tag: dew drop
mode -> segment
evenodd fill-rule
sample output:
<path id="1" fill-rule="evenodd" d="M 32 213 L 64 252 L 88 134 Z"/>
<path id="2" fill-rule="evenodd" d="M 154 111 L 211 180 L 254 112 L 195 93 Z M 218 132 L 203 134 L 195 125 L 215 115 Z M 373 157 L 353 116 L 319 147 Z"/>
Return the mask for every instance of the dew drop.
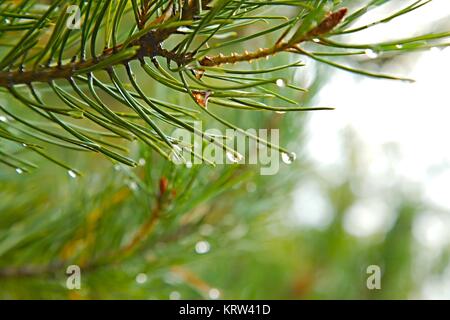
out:
<path id="1" fill-rule="evenodd" d="M 7 122 L 8 120 L 6 116 L 0 116 L 0 122 Z"/>
<path id="2" fill-rule="evenodd" d="M 138 188 L 138 184 L 136 182 L 132 181 L 128 184 L 128 187 L 132 190 L 137 190 Z"/>
<path id="3" fill-rule="evenodd" d="M 316 43 L 320 43 L 320 39 L 318 38 L 313 38 L 312 41 Z"/>
<path id="4" fill-rule="evenodd" d="M 192 30 L 190 28 L 183 26 L 179 27 L 177 29 L 178 32 L 188 33 Z"/>
<path id="5" fill-rule="evenodd" d="M 378 53 L 371 49 L 366 49 L 365 52 L 366 56 L 371 59 L 376 59 L 378 57 Z"/>
<path id="6" fill-rule="evenodd" d="M 210 246 L 209 242 L 205 241 L 200 241 L 196 243 L 195 248 L 196 253 L 201 254 L 205 254 L 209 252 L 210 250 Z"/>
<path id="7" fill-rule="evenodd" d="M 24 171 L 20 168 L 16 168 L 15 170 L 17 173 L 18 174 L 22 174 L 23 172 Z"/>
<path id="8" fill-rule="evenodd" d="M 287 112 L 285 111 L 277 111 L 275 113 L 280 114 L 284 114 Z"/>
<path id="9" fill-rule="evenodd" d="M 78 176 L 76 172 L 72 170 L 68 170 L 68 172 L 67 172 L 70 177 L 74 179 L 78 177 L 76 176 Z"/>
<path id="10" fill-rule="evenodd" d="M 277 79 L 276 81 L 276 85 L 279 87 L 285 87 L 286 85 L 286 83 L 284 79 Z"/>
<path id="11" fill-rule="evenodd" d="M 396 47 L 398 49 L 402 49 L 403 47 L 403 45 L 399 44 L 397 44 Z"/>
<path id="12" fill-rule="evenodd" d="M 284 151 L 281 155 L 282 159 L 283 162 L 287 164 L 291 164 L 292 162 L 296 160 L 296 154 L 293 152 L 292 152 L 289 154 L 285 152 Z"/>
<path id="13" fill-rule="evenodd" d="M 237 163 L 243 159 L 243 157 L 240 153 L 236 152 L 232 153 L 234 152 L 227 151 L 226 153 L 228 160 L 232 162 L 233 163 Z"/>
<path id="14" fill-rule="evenodd" d="M 174 291 L 170 293 L 169 298 L 171 300 L 179 300 L 181 299 L 181 295 L 178 291 Z"/>
<path id="15" fill-rule="evenodd" d="M 219 290 L 215 288 L 211 288 L 208 293 L 210 299 L 216 300 L 217 299 L 220 297 L 220 292 Z"/>
<path id="16" fill-rule="evenodd" d="M 146 160 L 144 158 L 140 158 L 138 161 L 138 165 L 140 166 L 144 166 L 146 164 Z"/>
<path id="17" fill-rule="evenodd" d="M 138 284 L 142 284 L 146 282 L 147 280 L 147 275 L 144 273 L 139 273 L 136 277 L 135 279 Z"/>
<path id="18" fill-rule="evenodd" d="M 439 53 L 440 52 L 439 48 L 435 47 L 431 47 L 433 48 L 430 48 L 430 52 L 433 53 Z"/>

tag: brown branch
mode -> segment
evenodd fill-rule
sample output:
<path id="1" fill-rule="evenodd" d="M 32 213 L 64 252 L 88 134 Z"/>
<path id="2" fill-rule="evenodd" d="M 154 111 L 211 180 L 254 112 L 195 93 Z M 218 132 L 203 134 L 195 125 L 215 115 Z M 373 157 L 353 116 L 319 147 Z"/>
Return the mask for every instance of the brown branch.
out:
<path id="1" fill-rule="evenodd" d="M 33 82 L 47 82 L 58 79 L 68 79 L 74 76 L 80 70 L 93 67 L 98 64 L 116 54 L 119 50 L 123 49 L 123 44 L 116 47 L 106 49 L 101 56 L 85 61 L 74 62 L 64 65 L 44 68 L 42 69 L 26 71 L 19 70 L 15 71 L 0 71 L 0 87 L 8 87 L 19 84 L 29 84 Z M 129 46 L 139 46 L 140 48 L 134 56 L 122 59 L 109 66 L 123 64 L 136 59 L 142 59 L 147 56 L 152 57 L 161 56 L 174 61 L 179 64 L 184 63 L 192 59 L 190 55 L 177 54 L 170 51 L 166 50 L 161 47 L 162 39 L 167 37 L 171 34 L 167 32 L 162 33 L 159 31 L 152 31 L 132 42 Z"/>
<path id="2" fill-rule="evenodd" d="M 216 56 L 204 56 L 199 62 L 200 65 L 209 67 L 218 66 L 225 64 L 241 62 L 247 61 L 247 62 L 271 56 L 281 52 L 285 52 L 296 48 L 299 44 L 325 34 L 329 32 L 341 22 L 347 12 L 347 8 L 343 8 L 335 12 L 329 13 L 327 16 L 319 25 L 308 32 L 300 39 L 293 41 L 284 42 L 280 41 L 270 48 L 260 49 L 258 51 L 250 52 L 245 51 L 244 53 L 240 54 L 234 53 L 227 56 L 220 54 Z"/>
<path id="3" fill-rule="evenodd" d="M 29 84 L 33 82 L 47 82 L 58 79 L 68 79 L 75 75 L 77 71 L 87 68 L 94 67 L 101 62 L 117 53 L 119 50 L 124 49 L 123 44 L 116 46 L 118 47 L 105 49 L 101 56 L 85 61 L 71 62 L 65 65 L 61 65 L 34 70 L 26 71 L 21 70 L 9 71 L 0 71 L 0 87 L 9 87 L 19 84 Z M 176 32 L 178 28 L 163 28 L 151 31 L 139 38 L 129 44 L 128 47 L 139 46 L 140 48 L 134 56 L 125 58 L 120 60 L 109 66 L 123 64 L 136 59 L 142 59 L 147 56 L 152 58 L 157 56 L 161 56 L 173 61 L 180 65 L 192 61 L 192 54 L 179 54 L 162 48 L 163 41 Z M 181 15 L 181 20 L 190 20 L 194 18 L 199 9 L 198 0 L 188 0 L 182 8 Z M 172 9 L 174 5 L 170 4 L 163 13 L 154 20 L 150 22 L 147 26 L 156 25 L 166 22 L 175 16 Z M 140 15 L 139 28 L 143 28 L 148 18 Z M 145 10 L 148 10 L 151 5 L 149 3 L 142 13 L 146 14 Z M 206 6 L 207 1 L 202 0 L 202 5 Z"/>
<path id="4" fill-rule="evenodd" d="M 212 67 L 213 66 L 218 66 L 224 64 L 242 62 L 246 61 L 251 62 L 254 60 L 260 59 L 289 49 L 289 44 L 285 42 L 281 42 L 270 48 L 261 49 L 257 51 L 249 53 L 250 52 L 246 51 L 242 54 L 233 53 L 233 54 L 226 56 L 222 54 L 215 56 L 205 56 L 199 61 L 200 65 Z"/>
<path id="5" fill-rule="evenodd" d="M 130 241 L 118 251 L 111 256 L 113 261 L 117 261 L 123 259 L 131 254 L 150 236 L 160 217 L 165 205 L 165 200 L 167 200 L 168 180 L 164 176 L 160 178 L 159 185 L 159 193 L 156 198 L 156 204 L 149 217 L 145 223 L 141 225 L 141 226 Z"/>

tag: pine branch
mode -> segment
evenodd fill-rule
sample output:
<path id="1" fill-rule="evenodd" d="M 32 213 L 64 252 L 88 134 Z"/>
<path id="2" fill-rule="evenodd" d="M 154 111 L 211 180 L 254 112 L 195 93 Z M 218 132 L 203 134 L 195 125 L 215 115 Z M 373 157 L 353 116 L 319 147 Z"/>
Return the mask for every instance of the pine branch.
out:
<path id="1" fill-rule="evenodd" d="M 318 0 L 307 2 L 269 2 L 265 1 L 241 2 L 229 0 L 141 1 L 133 0 L 79 1 L 80 30 L 68 28 L 70 1 L 57 0 L 43 9 L 31 1 L 24 0 L 10 5 L 1 4 L 0 46 L 4 48 L 0 56 L 0 95 L 9 101 L 7 105 L 0 105 L 3 120 L 0 124 L 1 162 L 21 173 L 31 171 L 36 165 L 3 149 L 3 144 L 41 156 L 68 170 L 70 175 L 79 174 L 71 165 L 63 163 L 47 152 L 51 145 L 67 148 L 101 153 L 115 162 L 135 166 L 137 162 L 129 158 L 127 150 L 109 139 L 139 140 L 168 160 L 180 156 L 179 141 L 166 132 L 175 128 L 183 128 L 239 158 L 238 153 L 218 139 L 197 131 L 191 124 L 200 112 L 227 127 L 246 132 L 207 108 L 208 104 L 223 108 L 278 112 L 332 110 L 331 108 L 301 106 L 299 97 L 291 98 L 299 91 L 307 91 L 274 74 L 303 66 L 299 63 L 260 70 L 252 69 L 236 71 L 223 69 L 221 65 L 248 62 L 271 57 L 282 52 L 307 56 L 325 64 L 351 72 L 378 78 L 406 80 L 401 77 L 376 73 L 369 70 L 361 70 L 323 57 L 330 56 L 354 57 L 371 50 L 381 53 L 399 54 L 428 48 L 433 45 L 446 46 L 440 40 L 449 37 L 448 32 L 418 36 L 393 42 L 358 45 L 340 42 L 332 39 L 342 34 L 359 32 L 383 22 L 388 22 L 422 7 L 429 1 L 418 1 L 378 21 L 363 27 L 351 27 L 363 14 L 385 2 L 371 1 L 346 17 L 347 9 L 334 1 Z M 273 45 L 255 50 L 250 48 L 242 53 L 224 54 L 229 46 L 245 46 L 248 40 L 265 36 L 278 31 L 282 32 Z M 136 76 L 145 73 L 154 83 L 166 89 L 167 96 L 161 99 L 143 89 Z M 222 41 L 262 20 L 270 21 L 269 28 L 230 40 Z M 171 102 L 172 93 L 182 94 L 192 101 L 189 107 Z M 253 136 L 248 137 L 283 154 L 290 154 L 288 150 Z M 278 6 L 294 7 L 291 17 L 276 14 Z M 330 53 L 310 51 L 310 47 L 329 47 Z M 286 84 L 282 91 L 269 89 L 281 80 Z M 203 156 L 185 148 L 192 157 L 208 162 Z M 275 75 L 270 78 L 255 78 L 251 76 L 260 74 Z M 263 10 L 273 11 L 274 15 L 260 15 Z M 112 104 L 104 100 L 105 95 L 115 100 Z M 21 112 L 24 108 L 32 112 L 25 115 Z M 42 95 L 43 90 L 49 90 L 51 95 Z M 117 111 L 124 106 L 129 112 Z M 74 124 L 85 118 L 83 125 Z M 124 70 L 126 79 L 119 76 Z M 140 67 L 134 67 L 135 60 Z"/>
<path id="2" fill-rule="evenodd" d="M 211 56 L 205 56 L 199 61 L 200 65 L 211 67 L 229 63 L 235 64 L 234 63 L 247 61 L 248 62 L 268 57 L 284 51 L 289 51 L 295 48 L 302 43 L 313 39 L 320 36 L 325 35 L 335 28 L 342 20 L 347 12 L 347 8 L 341 8 L 340 10 L 328 14 L 322 22 L 316 27 L 309 31 L 303 36 L 300 39 L 296 38 L 291 39 L 289 42 L 285 42 L 281 39 L 272 47 L 264 49 L 260 49 L 252 53 L 246 52 L 242 54 L 234 54 L 227 56 L 222 55 L 210 57 Z"/>

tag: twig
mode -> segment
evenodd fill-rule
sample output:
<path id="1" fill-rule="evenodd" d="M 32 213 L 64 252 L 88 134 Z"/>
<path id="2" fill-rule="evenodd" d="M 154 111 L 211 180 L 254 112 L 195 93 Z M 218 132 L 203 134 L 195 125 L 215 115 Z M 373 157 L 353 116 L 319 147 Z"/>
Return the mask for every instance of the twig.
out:
<path id="1" fill-rule="evenodd" d="M 251 62 L 255 60 L 268 57 L 277 53 L 294 49 L 301 43 L 310 40 L 314 38 L 328 33 L 341 22 L 347 12 L 347 8 L 343 8 L 335 12 L 328 14 L 327 16 L 319 25 L 308 32 L 301 38 L 295 41 L 290 41 L 286 42 L 282 41 L 278 42 L 272 47 L 263 49 L 262 48 L 254 52 L 250 52 L 246 51 L 241 54 L 234 53 L 226 56 L 221 54 L 214 56 L 204 56 L 199 62 L 200 65 L 209 67 L 222 65 L 223 64 L 233 63 L 246 61 Z"/>

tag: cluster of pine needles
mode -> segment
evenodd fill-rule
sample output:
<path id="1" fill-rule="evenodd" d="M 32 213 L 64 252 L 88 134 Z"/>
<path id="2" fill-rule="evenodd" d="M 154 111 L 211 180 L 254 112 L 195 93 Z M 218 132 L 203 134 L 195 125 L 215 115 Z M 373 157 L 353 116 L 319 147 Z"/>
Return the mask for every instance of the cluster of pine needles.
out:
<path id="1" fill-rule="evenodd" d="M 202 117 L 247 134 L 216 111 L 220 108 L 284 113 L 332 109 L 303 106 L 301 100 L 287 97 L 288 90 L 303 92 L 307 89 L 272 74 L 304 67 L 305 58 L 365 76 L 406 81 L 410 79 L 354 68 L 351 59 L 372 53 L 392 55 L 448 45 L 442 40 L 450 36 L 450 32 L 430 33 L 383 43 L 352 44 L 346 41 L 346 36 L 395 19 L 426 5 L 429 1 L 415 1 L 379 20 L 364 25 L 358 22 L 367 12 L 389 2 L 385 0 L 361 1 L 359 5 L 352 1 L 313 0 L 305 1 L 273 0 L 60 0 L 48 1 L 19 0 L 0 2 L 0 162 L 22 174 L 37 167 L 27 158 L 27 153 L 35 153 L 64 168 L 73 176 L 80 174 L 76 169 L 60 160 L 51 152 L 52 146 L 100 153 L 116 162 L 136 167 L 136 161 L 130 157 L 126 141 L 139 140 L 169 161 L 184 151 L 207 162 L 201 154 L 196 154 L 190 146 L 182 145 L 171 134 L 175 128 L 183 128 L 200 137 L 207 143 L 214 143 L 229 153 L 238 156 L 236 151 L 221 140 L 196 129 L 192 123 Z M 254 68 L 253 60 L 270 59 L 279 54 L 294 55 L 293 62 L 264 69 Z M 169 95 L 156 96 L 147 92 L 144 82 L 165 87 Z M 286 149 L 252 135 L 248 137 L 279 152 L 288 153 Z M 273 43 L 265 47 L 252 48 L 252 44 L 263 37 L 273 39 Z M 177 104 L 170 101 L 171 92 L 186 97 Z M 262 22 L 266 27 L 255 32 L 253 28 Z M 229 52 L 237 48 L 247 48 L 239 52 Z"/>

